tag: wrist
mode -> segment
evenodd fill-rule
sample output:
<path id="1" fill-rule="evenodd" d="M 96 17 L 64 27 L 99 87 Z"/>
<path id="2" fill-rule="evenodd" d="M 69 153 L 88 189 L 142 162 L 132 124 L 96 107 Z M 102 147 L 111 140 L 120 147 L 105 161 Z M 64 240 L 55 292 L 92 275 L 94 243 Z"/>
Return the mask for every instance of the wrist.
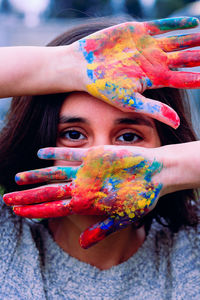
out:
<path id="1" fill-rule="evenodd" d="M 191 142 L 173 145 L 169 145 L 161 147 L 160 155 L 159 159 L 163 162 L 163 169 L 160 175 L 159 179 L 163 184 L 163 192 L 162 190 L 163 195 L 181 190 L 199 188 L 200 186 L 200 144 L 199 140 L 194 142 Z"/>
<path id="2" fill-rule="evenodd" d="M 47 47 L 28 46 L 22 47 L 9 47 L 1 50 L 2 57 L 6 57 L 8 62 L 6 70 L 4 72 L 4 76 L 1 80 L 1 93 L 2 97 L 7 97 L 25 95 L 33 95 L 57 93 L 69 92 L 74 90 L 78 90 L 79 86 L 81 87 L 79 77 L 78 61 L 70 44 L 69 46 Z M 14 81 L 16 85 L 12 85 Z M 3 59 L 1 59 L 3 64 Z"/>
<path id="3" fill-rule="evenodd" d="M 84 91 L 83 75 L 82 73 L 85 68 L 81 65 L 82 61 L 79 53 L 75 50 L 74 45 L 75 44 L 71 44 L 71 45 L 64 46 L 52 47 L 53 55 L 57 58 L 52 62 L 51 67 L 51 71 L 53 75 L 54 79 L 54 84 L 60 89 L 56 92 L 58 92 Z"/>

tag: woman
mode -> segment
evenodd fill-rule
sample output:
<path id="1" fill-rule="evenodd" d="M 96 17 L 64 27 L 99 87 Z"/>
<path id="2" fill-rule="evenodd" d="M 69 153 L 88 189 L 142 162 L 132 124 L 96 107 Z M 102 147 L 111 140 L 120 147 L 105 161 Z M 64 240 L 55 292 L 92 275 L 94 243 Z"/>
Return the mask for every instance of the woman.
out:
<path id="1" fill-rule="evenodd" d="M 107 298 L 160 299 L 194 298 L 199 295 L 198 275 L 198 267 L 191 266 L 198 259 L 197 217 L 194 191 L 185 189 L 199 187 L 199 169 L 192 167 L 188 154 L 192 149 L 193 161 L 192 166 L 198 163 L 198 152 L 199 142 L 185 144 L 187 150 L 184 155 L 183 145 L 158 146 L 195 141 L 195 136 L 187 117 L 188 112 L 178 89 L 149 90 L 144 95 L 170 105 L 179 115 L 181 124 L 176 131 L 161 123 L 154 121 L 152 116 L 176 127 L 170 118 L 163 118 L 163 114 L 156 114 L 142 108 L 139 112 L 122 111 L 98 100 L 94 96 L 81 92 L 67 94 L 14 98 L 7 124 L 1 135 L 1 181 L 8 192 L 19 188 L 12 182 L 14 174 L 20 171 L 50 166 L 53 164 L 36 158 L 36 153 L 39 148 L 48 146 L 81 147 L 85 148 L 102 145 L 113 145 L 104 150 L 116 152 L 119 145 L 126 146 L 133 156 L 139 152 L 148 160 L 156 160 L 164 165 L 157 178 L 162 184 L 160 195 L 164 195 L 153 210 L 134 226 L 129 226 L 123 230 L 117 232 L 86 251 L 79 247 L 77 236 L 87 227 L 102 219 L 102 216 L 74 216 L 52 219 L 44 225 L 30 224 L 25 220 L 13 215 L 9 208 L 2 207 L 1 225 L 3 246 L 2 253 L 2 272 L 1 293 L 3 297 L 44 299 Z M 107 26 L 97 24 L 88 31 L 88 27 L 82 27 L 71 32 L 72 39 L 69 32 L 55 41 L 56 45 L 71 43 Z M 15 86 L 12 94 L 18 94 L 19 90 L 31 94 L 32 90 L 60 92 L 58 88 L 48 83 L 48 86 L 32 87 L 28 91 L 29 81 L 24 84 L 21 78 L 22 86 Z M 89 87 L 89 91 L 100 99 L 114 93 L 110 89 L 106 90 L 101 85 L 101 89 Z M 76 83 L 71 80 L 67 91 L 78 90 L 71 86 Z M 170 228 L 166 228 L 152 219 L 158 219 L 160 223 L 164 223 Z M 122 87 L 129 93 L 127 85 Z M 187 174 L 183 173 L 188 164 Z M 61 47 L 61 52 L 66 48 Z M 102 115 L 107 117 L 102 120 Z M 174 165 L 169 165 L 173 161 Z M 56 165 L 60 164 L 57 160 Z"/>

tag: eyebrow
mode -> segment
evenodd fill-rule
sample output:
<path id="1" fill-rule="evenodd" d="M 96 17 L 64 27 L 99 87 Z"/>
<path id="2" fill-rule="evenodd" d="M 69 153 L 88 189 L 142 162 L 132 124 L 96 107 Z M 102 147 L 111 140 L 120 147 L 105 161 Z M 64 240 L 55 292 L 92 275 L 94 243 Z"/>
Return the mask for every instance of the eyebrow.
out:
<path id="1" fill-rule="evenodd" d="M 135 117 L 129 118 L 125 117 L 127 118 L 120 118 L 115 120 L 114 124 L 117 125 L 125 124 L 130 125 L 145 125 L 153 128 L 154 127 L 152 123 L 148 119 L 139 117 Z M 64 116 L 64 115 L 59 118 L 59 124 L 74 123 L 82 123 L 89 124 L 88 120 L 84 118 L 77 116 Z"/>
<path id="2" fill-rule="evenodd" d="M 145 125 L 153 128 L 154 127 L 152 123 L 152 122 L 145 118 L 135 117 L 131 118 L 120 118 L 115 121 L 115 123 L 116 125 L 121 124 L 136 125 Z"/>
<path id="3" fill-rule="evenodd" d="M 88 121 L 84 118 L 76 116 L 68 116 L 70 117 L 65 116 L 61 116 L 59 119 L 59 123 L 61 124 L 70 123 L 88 123 Z"/>

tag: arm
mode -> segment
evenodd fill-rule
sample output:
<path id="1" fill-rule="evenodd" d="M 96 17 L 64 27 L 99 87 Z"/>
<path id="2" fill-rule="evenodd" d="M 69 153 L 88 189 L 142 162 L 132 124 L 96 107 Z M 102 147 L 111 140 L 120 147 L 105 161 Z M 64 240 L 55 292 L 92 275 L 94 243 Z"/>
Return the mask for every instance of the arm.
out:
<path id="1" fill-rule="evenodd" d="M 200 77 L 199 73 L 173 71 L 174 68 L 183 67 L 192 67 L 200 65 L 200 50 L 181 50 L 195 47 L 200 45 L 200 33 L 177 36 L 165 37 L 157 37 L 156 35 L 175 30 L 187 29 L 198 26 L 199 22 L 197 18 L 181 17 L 147 22 L 133 22 L 123 23 L 94 33 L 68 46 L 50 47 L 24 47 L 0 48 L 0 97 L 56 93 L 72 91 L 84 91 L 124 111 L 133 111 L 145 114 L 175 128 L 179 126 L 180 121 L 176 112 L 167 105 L 145 97 L 141 94 L 146 90 L 164 87 L 183 88 L 198 88 L 200 84 Z"/>
<path id="2" fill-rule="evenodd" d="M 79 72 L 74 72 L 77 68 L 77 60 L 73 51 L 72 52 L 72 47 L 68 46 L 52 47 L 33 47 L 10 47 L 0 48 L 0 98 L 7 97 L 24 95 L 47 94 L 65 92 L 76 90 L 77 85 L 75 76 Z"/>
<path id="3" fill-rule="evenodd" d="M 66 167 L 67 173 L 60 175 L 65 177 L 76 178 L 78 173 L 79 180 L 81 181 L 81 177 L 84 177 L 83 168 L 85 171 L 88 165 L 96 167 L 96 176 L 103 165 L 98 168 L 96 163 L 99 159 L 99 164 L 105 153 L 105 159 L 110 166 L 116 161 L 120 162 L 120 160 L 123 155 L 120 151 L 124 151 L 124 157 L 134 157 L 140 155 L 146 160 L 150 162 L 158 161 L 157 170 L 155 168 L 155 173 L 152 172 L 152 183 L 162 183 L 162 188 L 158 197 L 174 192 L 187 189 L 193 189 L 200 188 L 200 140 L 186 143 L 168 145 L 155 148 L 148 148 L 125 146 L 104 146 L 94 147 L 87 149 L 79 148 L 81 149 L 67 148 L 46 148 L 39 150 L 38 154 L 39 158 L 44 159 L 75 161 L 83 161 L 82 167 L 70 168 Z M 38 177 L 31 177 L 35 173 L 31 171 L 30 173 L 26 172 L 18 174 L 21 176 L 15 178 L 18 184 L 26 184 L 35 183 L 35 179 L 39 182 L 44 182 L 44 174 L 38 172 Z M 45 173 L 46 179 L 51 179 L 52 172 L 50 167 L 50 172 Z M 112 171 L 113 173 L 123 168 L 121 164 L 118 170 L 113 167 Z M 105 175 L 109 178 L 109 171 L 105 168 Z M 127 162 L 127 167 L 130 167 L 133 161 Z M 30 178 L 23 175 L 24 174 L 30 174 Z M 92 176 L 92 173 L 88 173 L 88 176 Z M 110 151 L 110 156 L 106 156 Z M 125 176 L 121 178 L 125 181 Z M 80 172 L 79 168 L 81 169 L 81 176 L 79 173 Z M 100 148 L 102 152 L 98 152 Z M 125 164 L 124 169 L 126 169 Z"/>
<path id="4" fill-rule="evenodd" d="M 17 205 L 14 209 L 15 213 L 24 217 L 34 218 L 67 216 L 71 214 L 96 215 L 107 215 L 108 219 L 93 226 L 86 230 L 81 236 L 81 245 L 86 248 L 97 242 L 113 232 L 123 228 L 137 221 L 152 210 L 156 205 L 160 197 L 176 191 L 200 187 L 200 141 L 182 144 L 170 145 L 157 148 L 152 148 L 109 146 L 96 147 L 88 149 L 50 148 L 46 148 L 39 151 L 39 157 L 43 159 L 59 159 L 69 161 L 83 161 L 80 167 L 52 167 L 44 169 L 20 173 L 16 176 L 17 183 L 22 184 L 45 182 L 57 179 L 59 184 L 48 185 L 43 187 L 25 191 L 11 193 L 4 196 L 4 201 L 9 205 Z M 66 184 L 65 180 L 72 181 Z"/>
<path id="5" fill-rule="evenodd" d="M 164 146 L 159 148 L 155 149 L 158 154 L 159 159 L 162 161 L 165 168 L 164 173 L 160 175 L 160 179 L 165 181 L 165 186 L 161 195 L 163 195 L 174 192 L 187 189 L 193 189 L 200 188 L 200 141 L 191 142 L 180 144 L 176 144 Z M 153 178 L 158 181 L 157 175 Z M 162 179 L 162 175 L 164 178 Z"/>

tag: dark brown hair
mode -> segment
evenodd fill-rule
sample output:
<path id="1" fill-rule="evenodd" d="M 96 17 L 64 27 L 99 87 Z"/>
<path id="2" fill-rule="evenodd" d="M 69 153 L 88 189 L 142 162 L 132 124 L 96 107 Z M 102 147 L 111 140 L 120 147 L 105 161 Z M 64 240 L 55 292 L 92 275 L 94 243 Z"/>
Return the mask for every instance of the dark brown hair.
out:
<path id="1" fill-rule="evenodd" d="M 1 133 L 0 140 L 0 182 L 5 188 L 7 192 L 22 189 L 18 186 L 14 183 L 14 176 L 17 172 L 50 166 L 53 162 L 39 160 L 36 154 L 38 149 L 49 146 L 56 146 L 57 130 L 60 108 L 67 94 L 56 94 L 51 95 L 15 97 L 12 102 L 6 124 Z M 194 202 L 196 195 L 194 190 L 186 190 L 167 195 L 160 199 L 155 209 L 143 219 L 147 230 L 149 228 L 153 218 L 155 218 L 175 232 L 183 225 L 194 226 L 197 222 Z M 183 91 L 177 89 L 163 88 L 164 89 L 149 90 L 144 93 L 147 97 L 158 100 L 171 106 L 179 115 L 181 122 L 180 127 L 176 130 L 162 123 L 156 121 L 157 128 L 161 141 L 162 145 L 188 142 L 196 140 L 195 134 L 192 128 L 190 116 L 190 110 Z M 59 36 L 48 45 L 53 46 L 67 45 L 97 31 L 113 25 L 120 22 L 104 20 L 89 23 L 89 24 L 76 27 Z"/>

